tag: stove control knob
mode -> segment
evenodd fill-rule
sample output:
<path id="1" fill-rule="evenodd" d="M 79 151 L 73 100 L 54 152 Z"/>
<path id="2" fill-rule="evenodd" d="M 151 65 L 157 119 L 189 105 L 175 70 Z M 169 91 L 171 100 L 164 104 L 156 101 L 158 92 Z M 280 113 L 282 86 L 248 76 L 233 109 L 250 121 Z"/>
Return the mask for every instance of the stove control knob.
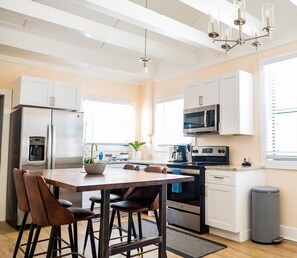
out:
<path id="1" fill-rule="evenodd" d="M 224 154 L 225 152 L 225 150 L 223 149 L 219 149 L 218 152 Z"/>
<path id="2" fill-rule="evenodd" d="M 220 149 L 218 149 L 218 153 L 222 153 L 222 150 Z"/>
<path id="3" fill-rule="evenodd" d="M 198 150 L 193 149 L 195 150 L 191 151 L 194 153 L 198 153 Z"/>

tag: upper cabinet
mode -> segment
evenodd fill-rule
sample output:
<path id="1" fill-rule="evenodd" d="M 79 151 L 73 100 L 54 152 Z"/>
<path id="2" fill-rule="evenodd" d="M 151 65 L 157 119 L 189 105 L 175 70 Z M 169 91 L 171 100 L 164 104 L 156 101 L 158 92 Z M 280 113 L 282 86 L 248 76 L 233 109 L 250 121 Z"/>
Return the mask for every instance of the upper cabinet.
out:
<path id="1" fill-rule="evenodd" d="M 207 79 L 202 81 L 198 81 L 186 84 L 185 86 L 184 93 L 184 109 L 206 106 L 215 104 L 219 104 L 220 99 L 219 92 L 219 77 L 215 77 L 213 78 Z"/>
<path id="2" fill-rule="evenodd" d="M 21 76 L 15 83 L 13 90 L 13 108 L 22 105 L 34 106 L 43 107 L 64 109 L 73 110 L 80 110 L 81 94 L 81 90 L 79 85 L 50 80 L 46 79 L 27 76 Z"/>
<path id="3" fill-rule="evenodd" d="M 184 107 L 185 109 L 211 105 L 216 104 L 220 104 L 220 135 L 253 135 L 253 78 L 252 74 L 240 70 L 234 72 L 207 79 L 186 84 L 184 92 Z"/>
<path id="4" fill-rule="evenodd" d="M 246 135 L 253 135 L 253 75 L 242 70 L 226 74 L 220 76 L 220 134 L 223 135 L 237 134 Z"/>

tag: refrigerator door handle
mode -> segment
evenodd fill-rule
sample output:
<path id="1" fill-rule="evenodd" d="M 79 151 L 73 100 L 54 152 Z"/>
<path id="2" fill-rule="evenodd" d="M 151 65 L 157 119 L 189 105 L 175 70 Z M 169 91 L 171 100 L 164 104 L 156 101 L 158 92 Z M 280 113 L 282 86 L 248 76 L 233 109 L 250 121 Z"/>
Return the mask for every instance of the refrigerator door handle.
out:
<path id="1" fill-rule="evenodd" d="M 55 162 L 56 150 L 55 146 L 56 148 L 56 126 L 54 125 L 52 125 L 52 149 L 51 162 L 52 160 L 51 164 L 51 168 L 54 169 L 55 169 Z"/>
<path id="2" fill-rule="evenodd" d="M 52 134 L 51 125 L 48 125 L 47 128 L 47 155 L 46 168 L 49 169 L 51 168 L 51 150 L 52 152 L 51 148 L 52 144 L 51 145 L 52 138 Z"/>

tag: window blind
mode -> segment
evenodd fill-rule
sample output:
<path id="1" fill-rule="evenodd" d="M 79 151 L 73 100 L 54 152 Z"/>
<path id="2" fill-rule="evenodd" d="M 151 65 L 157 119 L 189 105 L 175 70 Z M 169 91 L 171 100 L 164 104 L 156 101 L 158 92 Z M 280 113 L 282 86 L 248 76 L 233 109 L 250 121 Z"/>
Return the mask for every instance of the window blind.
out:
<path id="1" fill-rule="evenodd" d="M 174 100 L 170 100 L 159 102 L 155 104 L 155 141 L 157 145 L 165 145 L 185 143 L 190 143 L 192 138 L 183 136 L 183 115 L 184 99 L 176 99 Z"/>
<path id="2" fill-rule="evenodd" d="M 131 141 L 135 140 L 135 108 L 134 104 L 130 103 L 119 103 L 100 101 L 84 101 L 85 135 L 85 142 L 88 143 L 94 142 L 98 143 L 111 144 L 126 144 Z"/>
<path id="3" fill-rule="evenodd" d="M 264 66 L 264 76 L 266 103 L 266 158 L 272 160 L 297 160 L 297 75 L 296 77 L 297 57 L 287 59 L 268 64 Z"/>

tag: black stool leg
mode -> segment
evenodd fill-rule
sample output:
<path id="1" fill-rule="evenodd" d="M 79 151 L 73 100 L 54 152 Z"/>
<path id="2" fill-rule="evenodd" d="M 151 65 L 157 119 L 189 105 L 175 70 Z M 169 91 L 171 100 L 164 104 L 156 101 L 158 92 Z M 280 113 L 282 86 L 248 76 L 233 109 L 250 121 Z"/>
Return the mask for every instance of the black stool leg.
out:
<path id="1" fill-rule="evenodd" d="M 131 211 L 129 214 L 128 212 L 128 234 L 127 243 L 131 243 L 131 232 L 133 220 Z M 127 251 L 127 258 L 130 258 L 131 256 L 131 251 Z"/>
<path id="2" fill-rule="evenodd" d="M 159 233 L 160 231 L 160 229 L 159 218 L 157 210 L 154 210 L 154 212 L 156 223 L 158 230 Z"/>
<path id="3" fill-rule="evenodd" d="M 123 237 L 122 230 L 121 219 L 120 215 L 120 211 L 119 210 L 115 211 L 117 212 L 118 228 L 121 242 L 122 242 L 122 235 Z"/>
<path id="4" fill-rule="evenodd" d="M 29 257 L 33 257 L 39 237 L 41 229 L 41 226 L 38 225 L 36 228 L 35 234 L 31 249 L 30 248 L 30 253 Z"/>
<path id="5" fill-rule="evenodd" d="M 85 251 L 88 239 L 89 233 L 88 225 L 86 229 L 84 244 L 83 247 L 83 253 L 84 255 Z M 90 211 L 93 211 L 94 209 L 95 203 L 93 202 L 91 202 Z"/>
<path id="6" fill-rule="evenodd" d="M 110 220 L 110 223 L 109 228 L 110 226 L 109 231 L 109 240 L 111 237 L 112 231 L 114 220 L 115 215 L 116 211 L 117 210 L 113 209 L 112 212 Z"/>
<path id="7" fill-rule="evenodd" d="M 52 226 L 51 231 L 50 238 L 49 240 L 47 253 L 46 258 L 50 258 L 52 255 L 54 244 L 57 233 L 57 228 L 54 226 Z"/>
<path id="8" fill-rule="evenodd" d="M 74 252 L 75 252 L 74 245 L 73 237 L 72 226 L 73 225 L 69 224 L 68 227 L 69 240 L 71 249 L 72 255 L 73 258 L 75 257 Z"/>
<path id="9" fill-rule="evenodd" d="M 24 212 L 24 216 L 22 222 L 22 223 L 18 236 L 15 246 L 14 252 L 13 254 L 13 258 L 17 258 L 16 257 L 20 244 L 23 234 L 25 228 L 28 215 L 28 212 L 26 212 L 25 214 Z"/>
<path id="10" fill-rule="evenodd" d="M 139 239 L 142 239 L 143 238 L 142 229 L 141 214 L 140 212 L 137 213 L 138 217 L 138 221 L 139 235 Z M 143 252 L 143 247 L 140 248 L 141 252 L 142 254 Z"/>
<path id="11" fill-rule="evenodd" d="M 75 253 L 76 253 L 74 257 L 78 257 L 77 252 L 78 254 L 78 235 L 77 222 L 75 222 L 73 223 L 74 233 L 74 245 Z"/>
<path id="12" fill-rule="evenodd" d="M 92 220 L 90 220 L 92 219 L 88 220 L 88 225 L 90 237 L 91 245 L 92 253 L 92 257 L 95 258 L 96 258 L 96 250 L 94 238 L 94 234 Z"/>
<path id="13" fill-rule="evenodd" d="M 31 249 L 31 244 L 34 232 L 35 226 L 36 225 L 32 224 L 30 226 L 30 230 L 27 242 L 27 248 L 26 246 L 25 256 L 23 257 L 27 258 L 29 257 L 30 247 Z"/>

